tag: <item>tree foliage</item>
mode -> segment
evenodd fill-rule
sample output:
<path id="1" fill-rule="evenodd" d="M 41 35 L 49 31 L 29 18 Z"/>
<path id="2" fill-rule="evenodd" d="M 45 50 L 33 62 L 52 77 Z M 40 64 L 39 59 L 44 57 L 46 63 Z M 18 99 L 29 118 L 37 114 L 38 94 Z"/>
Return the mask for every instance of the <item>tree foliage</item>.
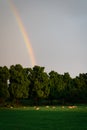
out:
<path id="1" fill-rule="evenodd" d="M 46 98 L 49 94 L 49 89 L 48 85 L 49 81 L 49 78 L 46 72 L 44 72 L 44 67 L 36 66 L 34 66 L 33 69 L 30 69 L 29 77 L 30 83 L 30 96 L 36 98 Z"/>
<path id="2" fill-rule="evenodd" d="M 14 65 L 16 66 L 12 65 L 10 68 L 10 84 L 9 89 L 10 95 L 12 99 L 27 98 L 28 97 L 29 85 L 29 81 L 25 72 L 22 66 L 20 65 Z"/>
<path id="3" fill-rule="evenodd" d="M 87 103 L 87 73 L 84 73 L 80 74 L 74 78 L 71 78 L 69 73 L 60 74 L 57 72 L 53 71 L 53 70 L 49 72 L 49 74 L 48 75 L 45 71 L 45 68 L 40 66 L 35 66 L 32 68 L 24 68 L 19 64 L 15 64 L 17 65 L 11 65 L 9 70 L 5 65 L 4 67 L 0 67 L 0 99 L 1 99 L 5 100 L 9 98 L 13 100 L 14 99 L 22 99 L 26 98 L 31 100 L 34 99 L 38 100 L 40 99 L 53 100 L 57 100 L 61 102 L 80 103 Z M 10 81 L 9 83 L 7 82 Z"/>
<path id="4" fill-rule="evenodd" d="M 8 80 L 10 76 L 8 68 L 5 66 L 4 67 L 0 67 L 0 99 L 5 99 L 9 97 L 10 95 L 9 94 L 7 80 Z"/>

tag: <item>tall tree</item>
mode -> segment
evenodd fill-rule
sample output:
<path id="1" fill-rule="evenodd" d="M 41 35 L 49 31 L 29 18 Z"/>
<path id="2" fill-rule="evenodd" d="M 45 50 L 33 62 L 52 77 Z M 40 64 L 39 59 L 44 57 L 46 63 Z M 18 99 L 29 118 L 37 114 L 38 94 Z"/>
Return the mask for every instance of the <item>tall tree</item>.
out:
<path id="1" fill-rule="evenodd" d="M 4 99 L 3 100 L 7 99 L 10 95 L 9 96 L 8 86 L 7 82 L 10 76 L 8 68 L 5 66 L 4 67 L 0 67 L 0 99 Z"/>
<path id="2" fill-rule="evenodd" d="M 86 74 L 82 73 L 84 74 L 79 74 L 79 76 L 75 78 L 75 83 L 77 88 L 78 98 L 80 102 L 87 102 L 87 72 Z"/>
<path id="3" fill-rule="evenodd" d="M 50 83 L 50 93 L 49 98 L 52 99 L 60 99 L 62 96 L 64 89 L 64 87 L 63 76 L 54 71 L 52 71 L 49 73 Z"/>
<path id="4" fill-rule="evenodd" d="M 10 68 L 10 82 L 9 91 L 12 99 L 27 98 L 28 96 L 29 91 L 28 93 L 29 89 L 29 81 L 25 72 L 23 68 L 20 64 L 14 65 L 16 66 L 12 65 Z"/>
<path id="5" fill-rule="evenodd" d="M 30 97 L 35 99 L 36 97 L 36 99 L 41 98 L 39 99 L 43 98 L 47 98 L 49 94 L 49 90 L 50 92 L 48 84 L 49 82 L 49 78 L 46 72 L 44 72 L 44 67 L 36 66 L 34 66 L 32 70 L 31 68 L 29 72 L 30 88 L 30 92 L 29 90 L 30 94 Z"/>
<path id="6" fill-rule="evenodd" d="M 70 93 L 72 85 L 72 78 L 71 78 L 69 73 L 67 71 L 66 74 L 65 72 L 63 76 L 64 88 L 64 100 L 69 102 L 70 100 L 70 95 L 71 97 Z"/>

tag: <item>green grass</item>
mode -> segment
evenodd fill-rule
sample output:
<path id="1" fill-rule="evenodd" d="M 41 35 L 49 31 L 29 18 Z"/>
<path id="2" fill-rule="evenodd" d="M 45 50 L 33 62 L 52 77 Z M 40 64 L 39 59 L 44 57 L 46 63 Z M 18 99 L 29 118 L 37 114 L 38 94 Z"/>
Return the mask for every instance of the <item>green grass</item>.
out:
<path id="1" fill-rule="evenodd" d="M 67 107 L 62 108 L 62 106 L 61 106 L 54 108 L 51 106 L 48 108 L 44 107 L 40 107 L 40 109 L 39 110 L 35 110 L 37 109 L 33 107 L 21 108 L 6 108 L 0 109 L 0 130 L 87 130 L 87 106 L 79 106 L 76 108 L 71 109 L 66 106 Z"/>

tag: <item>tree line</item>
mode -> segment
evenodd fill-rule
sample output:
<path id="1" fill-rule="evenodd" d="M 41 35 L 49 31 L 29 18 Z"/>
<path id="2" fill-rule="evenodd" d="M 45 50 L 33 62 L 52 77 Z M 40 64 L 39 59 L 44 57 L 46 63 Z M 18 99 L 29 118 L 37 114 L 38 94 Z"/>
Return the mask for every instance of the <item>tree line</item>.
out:
<path id="1" fill-rule="evenodd" d="M 76 78 L 71 78 L 70 74 L 68 72 L 63 74 L 59 74 L 58 72 L 54 71 L 53 70 L 48 73 L 45 72 L 45 67 L 37 66 L 32 67 L 34 68 L 23 68 L 23 66 L 19 64 L 15 64 L 17 65 L 11 65 L 9 69 L 8 68 L 7 66 L 1 67 L 0 68 L 0 103 L 4 101 L 5 102 L 9 100 L 12 101 L 16 100 L 25 99 L 31 100 L 31 102 L 37 103 L 41 100 L 49 102 L 51 104 L 55 102 L 60 103 L 87 103 L 87 73 L 80 73 L 79 76 L 74 77 Z"/>

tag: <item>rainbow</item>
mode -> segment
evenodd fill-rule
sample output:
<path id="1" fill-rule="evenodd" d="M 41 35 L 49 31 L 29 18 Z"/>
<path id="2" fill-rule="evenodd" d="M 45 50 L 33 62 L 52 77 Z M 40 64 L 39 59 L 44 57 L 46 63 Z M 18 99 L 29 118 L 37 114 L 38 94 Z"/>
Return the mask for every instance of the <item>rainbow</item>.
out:
<path id="1" fill-rule="evenodd" d="M 22 21 L 20 16 L 17 10 L 17 9 L 14 4 L 12 0 L 8 0 L 12 11 L 16 19 L 18 25 L 21 33 L 23 37 L 24 41 L 25 44 L 28 51 L 29 56 L 30 58 L 31 64 L 33 67 L 36 63 L 36 62 L 33 50 L 32 46 L 28 37 L 28 35 Z"/>

